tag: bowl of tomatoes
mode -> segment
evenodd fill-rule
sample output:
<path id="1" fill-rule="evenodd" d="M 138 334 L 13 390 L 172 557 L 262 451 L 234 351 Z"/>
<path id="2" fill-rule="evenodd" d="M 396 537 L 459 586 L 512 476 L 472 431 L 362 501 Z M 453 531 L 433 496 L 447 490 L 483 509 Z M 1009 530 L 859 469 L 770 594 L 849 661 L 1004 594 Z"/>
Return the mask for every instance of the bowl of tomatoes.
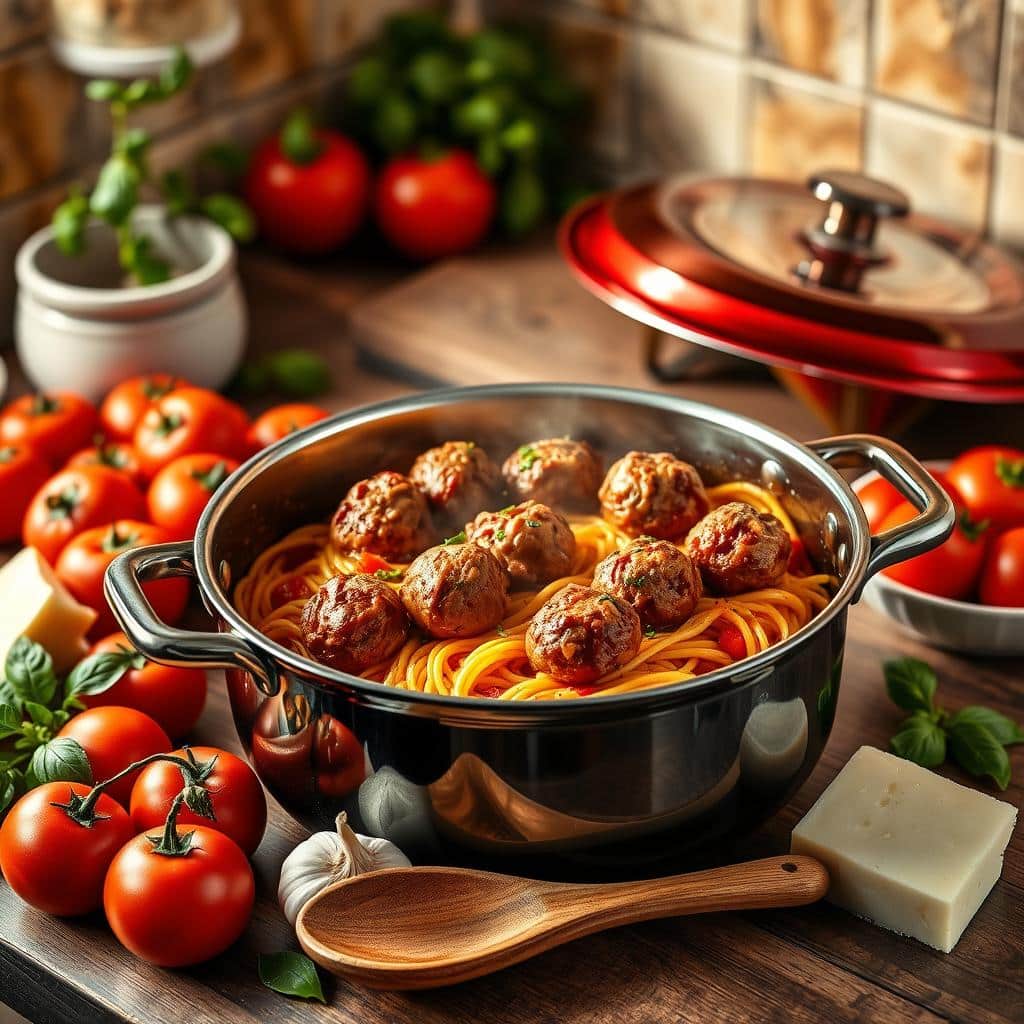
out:
<path id="1" fill-rule="evenodd" d="M 957 524 L 948 540 L 930 552 L 894 566 L 875 576 L 865 587 L 864 598 L 868 604 L 933 646 L 979 655 L 1024 655 L 1024 450 L 992 445 L 969 449 L 951 462 L 931 462 L 926 465 L 952 499 L 957 511 Z M 881 533 L 912 518 L 915 509 L 875 472 L 854 481 L 853 488 L 862 502 L 872 533 Z"/>

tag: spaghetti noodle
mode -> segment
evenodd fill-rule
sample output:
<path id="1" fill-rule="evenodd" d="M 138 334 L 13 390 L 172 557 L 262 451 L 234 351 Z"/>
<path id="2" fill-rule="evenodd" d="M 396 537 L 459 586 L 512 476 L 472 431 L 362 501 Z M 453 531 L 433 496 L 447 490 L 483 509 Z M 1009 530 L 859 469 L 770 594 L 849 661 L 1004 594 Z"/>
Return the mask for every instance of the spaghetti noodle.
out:
<path id="1" fill-rule="evenodd" d="M 362 676 L 397 688 L 450 696 L 474 696 L 510 700 L 543 700 L 626 693 L 685 680 L 766 649 L 797 631 L 828 603 L 834 579 L 826 574 L 787 575 L 775 586 L 726 598 L 703 596 L 688 621 L 670 632 L 646 634 L 634 658 L 588 687 L 572 688 L 532 669 L 526 655 L 525 636 L 532 617 L 550 597 L 570 583 L 590 584 L 597 563 L 633 539 L 597 516 L 569 517 L 577 545 L 571 575 L 555 580 L 537 592 L 513 593 L 504 620 L 495 630 L 472 638 L 435 640 L 413 633 L 394 657 L 365 671 Z M 302 611 L 309 596 L 330 577 L 364 571 L 360 555 L 335 550 L 326 523 L 299 528 L 263 552 L 234 590 L 234 605 L 241 615 L 273 641 L 308 657 L 301 626 Z M 792 520 L 773 494 L 754 484 L 737 480 L 707 489 L 713 507 L 732 501 L 743 501 L 778 518 L 792 537 L 797 537 Z M 402 565 L 385 574 L 400 577 Z"/>

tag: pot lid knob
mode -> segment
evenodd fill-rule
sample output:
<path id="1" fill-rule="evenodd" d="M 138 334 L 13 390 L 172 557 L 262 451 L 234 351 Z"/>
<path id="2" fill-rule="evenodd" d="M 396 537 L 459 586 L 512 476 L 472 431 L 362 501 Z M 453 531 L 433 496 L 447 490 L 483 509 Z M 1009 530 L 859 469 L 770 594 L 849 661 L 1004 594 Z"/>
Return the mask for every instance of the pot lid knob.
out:
<path id="1" fill-rule="evenodd" d="M 905 193 L 888 183 L 853 172 L 827 169 L 808 178 L 808 187 L 814 196 L 828 205 L 822 222 L 805 230 L 801 237 L 812 256 L 795 267 L 795 273 L 807 283 L 850 292 L 858 292 L 865 270 L 888 261 L 887 254 L 875 246 L 875 234 L 879 220 L 884 217 L 901 218 L 910 213 L 910 202 Z"/>

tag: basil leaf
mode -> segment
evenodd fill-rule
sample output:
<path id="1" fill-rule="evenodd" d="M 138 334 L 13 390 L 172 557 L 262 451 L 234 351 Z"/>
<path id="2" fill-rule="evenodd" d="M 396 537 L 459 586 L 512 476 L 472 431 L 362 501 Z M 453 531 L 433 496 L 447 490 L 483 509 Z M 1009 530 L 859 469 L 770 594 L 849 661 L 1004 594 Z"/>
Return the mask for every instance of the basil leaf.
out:
<path id="1" fill-rule="evenodd" d="M 889 697 L 900 707 L 911 712 L 921 710 L 929 712 L 933 710 L 933 700 L 937 685 L 937 678 L 933 669 L 925 662 L 912 658 L 904 658 L 886 662 L 883 667 Z"/>
<path id="2" fill-rule="evenodd" d="M 0 771 L 0 816 L 11 805 L 24 789 L 24 776 L 18 769 L 10 768 Z"/>
<path id="3" fill-rule="evenodd" d="M 902 728 L 890 739 L 890 746 L 893 752 L 899 756 L 927 768 L 933 768 L 942 764 L 946 756 L 946 733 L 924 713 L 918 712 L 907 719 Z"/>
<path id="4" fill-rule="evenodd" d="M 65 681 L 64 693 L 66 702 L 79 695 L 94 695 L 105 692 L 124 676 L 127 671 L 134 666 L 135 652 L 131 651 L 102 652 L 86 658 L 77 664 Z"/>
<path id="5" fill-rule="evenodd" d="M 252 240 L 256 233 L 255 220 L 248 206 L 241 200 L 234 196 L 224 193 L 215 193 L 204 198 L 200 204 L 203 213 L 229 233 L 237 241 L 245 243 Z"/>
<path id="6" fill-rule="evenodd" d="M 21 733 L 22 717 L 18 709 L 13 705 L 8 703 L 4 703 L 0 705 L 0 739 L 13 735 Z"/>
<path id="7" fill-rule="evenodd" d="M 261 982 L 267 987 L 281 994 L 317 1000 L 326 1004 L 320 980 L 313 962 L 303 954 L 292 952 L 281 952 L 270 954 L 258 954 L 258 971 Z"/>
<path id="8" fill-rule="evenodd" d="M 48 705 L 52 700 L 57 689 L 58 681 L 53 669 L 52 659 L 44 648 L 27 637 L 22 636 L 15 641 L 6 657 L 5 674 L 8 683 L 21 702 L 31 701 L 39 704 Z"/>
<path id="9" fill-rule="evenodd" d="M 115 153 L 104 164 L 100 171 L 98 179 L 90 198 L 90 208 L 92 213 L 106 221 L 113 226 L 120 226 L 126 222 L 137 202 L 140 177 L 138 168 L 134 162 L 123 153 Z"/>
<path id="10" fill-rule="evenodd" d="M 162 94 L 161 98 L 167 98 L 179 91 L 187 84 L 192 75 L 193 65 L 185 49 L 179 45 L 175 49 L 172 59 L 161 71 L 159 77 L 159 86 Z"/>
<path id="11" fill-rule="evenodd" d="M 34 752 L 26 774 L 26 782 L 29 788 L 53 781 L 71 781 L 89 784 L 93 782 L 92 770 L 85 751 L 77 741 L 69 737 L 58 737 L 38 747 Z"/>
<path id="12" fill-rule="evenodd" d="M 0 677 L 0 704 L 6 704 L 15 708 L 19 713 L 22 706 L 22 701 L 6 678 Z"/>
<path id="13" fill-rule="evenodd" d="M 990 776 L 1001 790 L 1005 790 L 1010 782 L 1011 770 L 1009 758 L 1003 746 L 988 728 L 970 720 L 958 723 L 950 722 L 948 726 L 949 743 L 954 759 L 968 772 L 975 777 Z"/>
<path id="14" fill-rule="evenodd" d="M 89 202 L 82 194 L 73 194 L 55 209 L 51 222 L 55 240 L 59 249 L 65 254 L 74 255 L 81 253 L 84 248 L 84 229 L 89 217 Z"/>
<path id="15" fill-rule="evenodd" d="M 45 727 L 50 726 L 53 720 L 53 712 L 45 706 L 31 701 L 26 701 L 24 707 L 32 722 L 36 725 Z"/>
<path id="16" fill-rule="evenodd" d="M 966 706 L 952 716 L 947 723 L 947 728 L 953 728 L 958 724 L 969 722 L 982 726 L 988 729 L 999 743 L 1005 746 L 1024 742 L 1024 731 L 1010 718 L 990 708 L 983 706 Z"/>

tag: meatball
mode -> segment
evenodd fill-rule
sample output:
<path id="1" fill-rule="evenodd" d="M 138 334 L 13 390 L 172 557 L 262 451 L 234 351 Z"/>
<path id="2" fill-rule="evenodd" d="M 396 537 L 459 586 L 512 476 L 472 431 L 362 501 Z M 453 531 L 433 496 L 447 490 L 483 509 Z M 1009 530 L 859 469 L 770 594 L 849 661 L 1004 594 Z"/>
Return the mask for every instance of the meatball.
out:
<path id="1" fill-rule="evenodd" d="M 527 501 L 498 512 L 482 512 L 465 528 L 468 539 L 489 550 L 508 573 L 512 586 L 516 588 L 526 588 L 551 581 L 570 574 L 576 549 L 575 536 L 566 518 L 546 505 L 533 501 Z"/>
<path id="2" fill-rule="evenodd" d="M 357 674 L 393 656 L 405 642 L 410 626 L 407 614 L 396 592 L 380 581 L 368 575 L 361 574 L 352 576 L 336 576 L 323 583 L 304 606 L 301 623 L 305 644 L 311 656 L 322 663 L 343 671 Z"/>
<path id="3" fill-rule="evenodd" d="M 531 665 L 536 672 L 546 673 L 560 682 L 572 685 L 587 685 L 626 662 L 638 652 L 641 641 L 641 622 L 631 605 L 612 595 L 575 584 L 569 584 L 550 599 L 535 615 L 526 634 L 526 651 Z"/>
<path id="4" fill-rule="evenodd" d="M 470 517 L 489 505 L 502 486 L 501 472 L 484 450 L 472 442 L 450 441 L 428 450 L 417 457 L 409 473 L 410 479 L 426 496 L 432 508 L 450 524 L 462 524 Z"/>
<path id="5" fill-rule="evenodd" d="M 604 518 L 631 536 L 647 535 L 668 540 L 683 537 L 708 511 L 709 503 L 701 478 L 694 467 L 666 452 L 651 453 L 630 451 L 610 468 L 600 489 L 600 501 Z"/>
<path id="6" fill-rule="evenodd" d="M 708 514 L 689 532 L 684 548 L 697 565 L 708 589 L 723 595 L 735 594 L 770 586 L 778 582 L 786 571 L 791 551 L 791 541 L 781 522 L 773 515 L 760 512 L 745 502 L 732 502 L 721 506 Z"/>
<path id="7" fill-rule="evenodd" d="M 701 577 L 696 564 L 674 544 L 663 540 L 640 538 L 623 550 L 610 554 L 595 567 L 593 587 L 623 599 L 634 608 L 645 626 L 658 630 L 673 629 L 690 617 L 703 593 Z"/>
<path id="8" fill-rule="evenodd" d="M 412 618 L 422 630 L 434 637 L 449 638 L 474 636 L 493 628 L 504 616 L 509 582 L 506 573 L 495 557 L 483 548 L 471 543 L 437 546 L 425 551 L 406 570 L 400 593 L 402 602 Z"/>
<path id="9" fill-rule="evenodd" d="M 519 500 L 531 498 L 548 506 L 569 509 L 588 509 L 594 506 L 603 468 L 600 456 L 585 442 L 566 439 L 546 439 L 523 445 L 506 459 L 501 470 L 511 494 Z"/>
<path id="10" fill-rule="evenodd" d="M 392 561 L 407 562 L 434 542 L 436 537 L 426 499 L 410 480 L 396 472 L 384 471 L 353 485 L 339 506 L 332 521 L 331 531 L 334 544 L 344 550 L 368 550 Z"/>

